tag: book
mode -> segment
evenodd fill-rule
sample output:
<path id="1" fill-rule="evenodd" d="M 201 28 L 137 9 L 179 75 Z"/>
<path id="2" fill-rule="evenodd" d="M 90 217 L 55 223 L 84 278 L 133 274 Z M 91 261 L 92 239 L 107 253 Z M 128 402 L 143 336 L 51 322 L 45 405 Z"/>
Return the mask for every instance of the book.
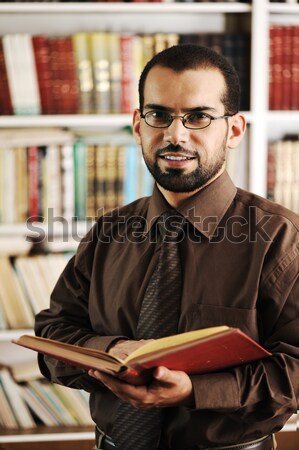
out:
<path id="1" fill-rule="evenodd" d="M 94 90 L 93 75 L 92 64 L 90 52 L 89 34 L 85 32 L 79 32 L 72 35 L 72 39 L 77 73 L 77 77 L 79 82 L 79 112 L 83 114 L 92 113 L 94 109 L 93 102 L 93 94 Z"/>
<path id="2" fill-rule="evenodd" d="M 1 275 L 0 292 L 0 302 L 8 323 L 11 329 L 29 328 L 33 327 L 34 317 L 27 298 L 23 290 L 20 282 L 15 271 L 10 262 L 9 258 L 5 256 L 0 256 L 0 271 Z"/>
<path id="3" fill-rule="evenodd" d="M 153 369 L 158 366 L 165 366 L 172 370 L 182 370 L 189 374 L 209 373 L 260 359 L 272 355 L 239 329 L 229 327 L 225 325 L 187 332 L 151 341 L 130 354 L 124 361 L 108 353 L 94 349 L 82 347 L 36 336 L 24 335 L 11 342 L 55 358 L 73 366 L 89 369 L 93 369 L 112 374 L 134 385 L 147 383 L 151 378 Z"/>
<path id="4" fill-rule="evenodd" d="M 4 51 L 3 47 L 2 38 L 0 38 L 0 83 L 1 87 L 0 94 L 0 114 L 3 115 L 9 115 L 13 114 L 13 108 L 11 100 L 11 96 L 9 88 L 9 84 L 7 74 L 6 64 L 4 55 Z"/>
<path id="5" fill-rule="evenodd" d="M 19 33 L 15 34 L 7 34 L 3 36 L 3 46 L 7 72 L 9 88 L 12 102 L 13 110 L 16 115 L 34 115 L 40 113 L 40 100 L 34 56 L 34 52 L 30 35 L 25 33 Z"/>
<path id="6" fill-rule="evenodd" d="M 96 113 L 106 113 L 110 112 L 110 75 L 108 47 L 108 32 L 95 32 L 90 34 L 91 59 L 94 79 L 94 93 L 95 109 Z"/>
<path id="7" fill-rule="evenodd" d="M 48 36 L 42 35 L 36 35 L 32 37 L 32 42 L 34 54 L 38 83 L 41 105 L 41 109 L 43 114 L 50 114 L 54 112 L 54 107 L 52 93 L 52 86 L 53 82 L 52 77 L 52 73 L 50 63 L 51 54 L 50 53 L 49 39 Z"/>
<path id="8" fill-rule="evenodd" d="M 22 397 L 21 394 L 20 386 L 15 383 L 8 369 L 3 367 L 0 372 L 0 383 L 4 391 L 12 411 L 18 424 L 22 428 L 35 428 L 36 425 L 25 402 Z"/>

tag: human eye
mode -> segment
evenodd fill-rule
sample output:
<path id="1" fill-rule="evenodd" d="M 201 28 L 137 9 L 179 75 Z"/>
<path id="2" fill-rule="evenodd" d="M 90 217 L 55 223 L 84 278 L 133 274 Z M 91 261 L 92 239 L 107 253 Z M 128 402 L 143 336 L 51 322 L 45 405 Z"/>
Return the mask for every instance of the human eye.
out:
<path id="1" fill-rule="evenodd" d="M 187 124 L 196 127 L 203 127 L 209 124 L 210 122 L 210 116 L 204 113 L 199 111 L 194 111 L 196 112 L 189 113 L 185 115 L 185 119 Z"/>
<path id="2" fill-rule="evenodd" d="M 150 120 L 152 124 L 156 125 L 156 126 L 160 125 L 164 125 L 169 123 L 171 119 L 171 115 L 166 111 L 156 110 L 155 110 L 148 112 L 146 115 L 148 120 Z"/>

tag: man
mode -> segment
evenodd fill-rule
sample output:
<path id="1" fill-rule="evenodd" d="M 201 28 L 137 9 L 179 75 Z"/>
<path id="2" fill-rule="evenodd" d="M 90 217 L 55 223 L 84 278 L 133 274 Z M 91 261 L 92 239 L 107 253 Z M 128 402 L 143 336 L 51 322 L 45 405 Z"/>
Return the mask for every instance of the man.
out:
<path id="1" fill-rule="evenodd" d="M 245 119 L 239 112 L 239 82 L 235 71 L 226 60 L 209 49 L 193 45 L 173 47 L 158 54 L 145 67 L 139 83 L 140 108 L 134 112 L 133 129 L 136 140 L 142 150 L 145 161 L 156 182 L 152 197 L 140 200 L 100 218 L 80 245 L 76 255 L 67 266 L 53 292 L 49 309 L 40 313 L 36 320 L 36 333 L 43 336 L 98 349 L 123 357 L 157 335 L 140 331 L 142 310 L 147 294 L 164 243 L 158 223 L 165 211 L 170 210 L 185 220 L 184 236 L 178 242 L 181 264 L 182 287 L 173 290 L 172 297 L 179 290 L 179 314 L 175 332 L 181 332 L 224 324 L 240 328 L 270 351 L 272 356 L 261 361 L 210 374 L 192 375 L 158 366 L 151 384 L 136 387 L 108 375 L 93 371 L 85 372 L 40 355 L 41 372 L 52 381 L 89 391 L 91 395 L 91 414 L 97 426 L 98 448 L 121 450 L 187 450 L 214 448 L 228 448 L 268 450 L 274 448 L 271 435 L 282 427 L 291 414 L 297 412 L 299 386 L 298 217 L 282 207 L 235 187 L 224 169 L 227 151 L 238 146 L 245 132 Z M 151 413 L 160 415 L 153 429 L 158 432 L 157 444 L 146 444 L 149 434 L 145 418 Z M 142 426 L 144 443 L 136 443 L 131 436 Z M 132 410 L 137 412 L 137 426 L 128 421 Z M 157 299 L 152 295 L 153 309 Z M 118 439 L 120 430 L 125 439 Z M 174 307 L 168 307 L 170 315 Z"/>

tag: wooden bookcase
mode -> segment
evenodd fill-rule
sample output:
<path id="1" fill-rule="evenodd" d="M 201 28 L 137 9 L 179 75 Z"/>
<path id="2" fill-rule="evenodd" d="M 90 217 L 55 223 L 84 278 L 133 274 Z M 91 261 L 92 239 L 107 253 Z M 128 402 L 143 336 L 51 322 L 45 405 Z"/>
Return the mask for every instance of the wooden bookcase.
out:
<path id="1" fill-rule="evenodd" d="M 246 30 L 251 32 L 251 55 L 250 110 L 245 112 L 249 127 L 249 190 L 263 196 L 266 196 L 267 160 L 268 139 L 280 138 L 284 133 L 299 133 L 299 111 L 268 111 L 268 74 L 269 40 L 268 31 L 271 23 L 289 23 L 295 25 L 299 25 L 299 4 L 295 5 L 280 3 L 271 3 L 267 0 L 252 0 L 252 3 L 216 2 L 194 3 L 190 2 L 140 3 L 91 3 L 87 2 L 75 3 L 35 2 L 29 3 L 0 3 L 0 23 L 1 35 L 8 33 L 27 32 L 32 34 L 45 33 L 49 35 L 59 34 L 64 35 L 82 31 L 106 30 L 136 32 L 202 32 L 223 31 L 237 22 L 242 24 Z M 58 126 L 73 129 L 83 128 L 91 130 L 102 129 L 114 129 L 131 124 L 131 116 L 122 114 L 110 115 L 90 115 L 16 116 L 0 116 L 0 129 L 48 127 Z M 47 442 L 36 444 L 36 434 L 21 433 L 0 435 L 0 449 L 52 448 L 50 449 L 73 448 L 72 444 L 75 439 L 77 450 L 89 448 L 93 438 L 92 430 L 84 431 L 78 429 L 75 436 L 62 433 L 58 436 L 47 432 L 41 434 L 42 440 L 53 442 L 53 446 L 47 447 Z M 24 333 L 20 331 L 0 332 L 0 351 L 3 359 L 10 358 L 31 357 L 24 353 L 20 355 L 10 342 L 11 337 Z M 25 226 L 0 224 L 0 251 L 8 239 L 23 239 L 27 231 Z M 295 450 L 299 444 L 298 432 L 293 431 L 279 434 L 280 450 Z M 66 442 L 71 443 L 70 447 L 66 447 Z"/>

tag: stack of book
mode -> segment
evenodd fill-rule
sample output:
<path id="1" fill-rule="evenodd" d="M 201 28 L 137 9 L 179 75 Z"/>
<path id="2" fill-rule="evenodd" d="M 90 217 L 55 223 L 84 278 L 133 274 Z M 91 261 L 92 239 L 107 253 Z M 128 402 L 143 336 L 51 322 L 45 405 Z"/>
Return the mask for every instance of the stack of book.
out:
<path id="1" fill-rule="evenodd" d="M 36 361 L 31 366 L 31 371 L 23 371 L 18 367 L 2 367 L 0 370 L 0 400 L 1 404 L 0 413 L 0 429 L 34 429 L 38 426 L 42 425 L 49 426 L 89 426 L 93 425 L 90 415 L 88 406 L 89 396 L 86 392 L 72 389 L 59 385 L 51 384 L 41 378 Z"/>
<path id="2" fill-rule="evenodd" d="M 299 110 L 299 26 L 283 25 L 271 25 L 269 32 L 269 94 L 269 110 Z"/>
<path id="3" fill-rule="evenodd" d="M 27 33 L 7 34 L 0 39 L 0 82 L 2 87 L 0 93 L 0 115 L 15 115 L 46 114 L 131 113 L 138 105 L 138 81 L 142 70 L 147 61 L 160 51 L 175 44 L 192 42 L 212 47 L 218 52 L 224 54 L 235 66 L 239 74 L 242 86 L 242 109 L 249 109 L 250 36 L 245 33 L 201 33 L 189 35 L 181 35 L 174 33 L 135 34 L 131 33 L 101 32 L 80 32 L 67 36 L 31 35 Z"/>
<path id="4" fill-rule="evenodd" d="M 284 139 L 271 142 L 268 147 L 268 170 L 267 193 L 269 199 L 281 204 L 299 214 L 299 135 L 287 136 Z"/>

